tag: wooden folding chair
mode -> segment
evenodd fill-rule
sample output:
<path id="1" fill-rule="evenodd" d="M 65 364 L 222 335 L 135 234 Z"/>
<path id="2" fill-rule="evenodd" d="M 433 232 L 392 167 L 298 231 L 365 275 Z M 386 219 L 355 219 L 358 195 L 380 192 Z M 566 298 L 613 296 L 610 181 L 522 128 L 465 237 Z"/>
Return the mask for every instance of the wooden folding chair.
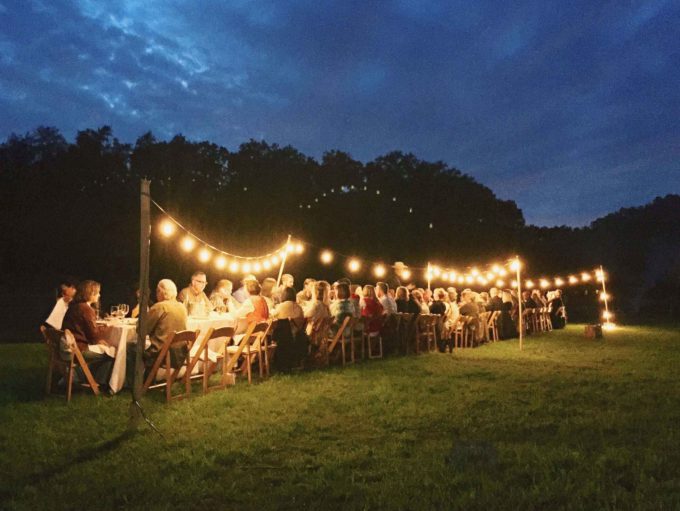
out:
<path id="1" fill-rule="evenodd" d="M 345 344 L 350 341 L 350 336 L 345 337 L 345 330 L 353 321 L 352 317 L 348 315 L 344 319 L 338 328 L 335 334 L 332 338 L 328 338 L 324 341 L 329 344 L 326 350 L 326 364 L 330 364 L 330 357 L 338 343 L 341 345 L 342 365 L 345 366 L 346 362 L 346 348 Z M 353 349 L 351 349 L 352 353 L 352 362 L 354 362 L 354 356 Z"/>
<path id="2" fill-rule="evenodd" d="M 250 322 L 238 345 L 227 346 L 227 352 L 228 360 L 225 369 L 226 373 L 232 373 L 238 362 L 242 357 L 241 373 L 244 365 L 247 372 L 248 379 L 248 383 L 252 384 L 252 364 L 257 359 L 261 378 L 263 377 L 262 356 L 262 352 L 261 345 L 271 326 L 272 319 L 262 322 Z"/>
<path id="3" fill-rule="evenodd" d="M 225 355 L 227 346 L 234 336 L 235 327 L 222 327 L 218 328 L 210 328 L 204 337 L 202 338 L 197 350 L 191 360 L 187 369 L 191 379 L 198 377 L 202 378 L 203 395 L 213 390 L 223 389 L 229 384 L 235 384 L 234 380 L 229 378 L 226 372 Z M 211 376 L 214 372 L 220 360 L 222 360 L 222 373 L 219 385 L 210 386 L 209 381 Z M 202 365 L 202 369 L 198 375 L 193 375 L 193 370 L 200 362 Z M 214 362 L 210 357 L 210 352 L 213 352 Z"/>
<path id="4" fill-rule="evenodd" d="M 472 316 L 460 316 L 454 330 L 454 351 L 458 348 L 466 348 L 473 347 L 475 342 L 475 336 L 476 332 L 473 326 L 477 320 Z"/>
<path id="5" fill-rule="evenodd" d="M 499 339 L 498 326 L 498 318 L 500 314 L 500 311 L 493 311 L 487 321 L 486 328 L 486 335 L 489 340 L 496 343 Z"/>
<path id="6" fill-rule="evenodd" d="M 383 358 L 383 344 L 381 331 L 385 321 L 385 315 L 382 315 L 380 319 L 380 324 L 378 330 L 375 332 L 368 333 L 364 328 L 362 335 L 362 359 L 364 356 L 364 346 L 366 346 L 367 355 L 369 359 L 378 358 Z M 377 341 L 378 347 L 378 354 L 373 354 L 372 345 Z"/>
<path id="7" fill-rule="evenodd" d="M 436 323 L 439 316 L 430 314 L 422 314 L 418 316 L 416 324 L 416 354 L 420 354 L 420 346 L 422 341 L 425 341 L 427 351 L 432 351 L 436 350 Z"/>
<path id="8" fill-rule="evenodd" d="M 77 368 L 80 366 L 87 381 L 85 386 L 90 388 L 95 396 L 99 395 L 99 386 L 95 380 L 72 334 L 68 329 L 64 331 L 54 329 L 41 326 L 40 330 L 46 344 L 48 351 L 48 367 L 46 387 L 46 394 L 51 394 L 52 388 L 54 371 L 56 370 L 66 381 L 66 398 L 69 403 L 71 399 L 74 373 Z M 61 338 L 65 336 L 68 338 L 68 342 L 72 349 L 72 352 L 67 354 L 61 351 L 60 344 Z"/>
<path id="9" fill-rule="evenodd" d="M 397 313 L 400 317 L 399 328 L 400 349 L 404 355 L 408 354 L 410 350 L 409 347 L 414 336 L 415 326 L 415 320 L 414 322 L 415 315 L 412 313 Z"/>
<path id="10" fill-rule="evenodd" d="M 165 387 L 166 391 L 166 404 L 175 399 L 179 400 L 189 396 L 191 393 L 191 373 L 189 369 L 190 357 L 191 350 L 198 336 L 199 331 L 184 330 L 175 332 L 162 346 L 150 370 L 144 383 L 144 391 L 157 388 Z M 186 358 L 178 368 L 172 368 L 171 351 L 182 347 L 186 348 Z M 175 395 L 172 394 L 172 386 L 178 378 L 182 379 L 185 389 L 183 393 Z M 160 369 L 164 370 L 165 381 L 154 382 Z"/>

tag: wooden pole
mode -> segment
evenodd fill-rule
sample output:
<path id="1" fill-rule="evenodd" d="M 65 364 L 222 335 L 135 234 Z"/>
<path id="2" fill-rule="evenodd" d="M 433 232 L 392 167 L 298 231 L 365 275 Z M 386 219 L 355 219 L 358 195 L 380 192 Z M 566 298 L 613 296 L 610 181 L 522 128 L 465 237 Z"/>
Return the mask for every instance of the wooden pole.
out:
<path id="1" fill-rule="evenodd" d="M 518 311 L 519 338 L 519 349 L 523 351 L 523 318 L 522 301 L 521 278 L 521 267 L 518 256 L 515 260 L 516 268 L 516 273 L 517 289 L 519 306 Z"/>
<path id="2" fill-rule="evenodd" d="M 132 402 L 130 406 L 130 427 L 136 427 L 142 419 L 142 411 L 139 403 L 143 395 L 144 368 L 143 359 L 143 354 L 145 347 L 146 332 L 149 298 L 149 269 L 150 235 L 151 226 L 150 221 L 150 181 L 142 178 L 140 190 L 140 243 L 139 286 L 140 292 L 139 315 L 137 327 L 137 337 L 134 382 L 132 393 Z"/>
<path id="3" fill-rule="evenodd" d="M 432 275 L 431 270 L 431 264 L 432 263 L 428 262 L 427 267 L 427 285 L 428 291 L 431 291 L 431 279 Z"/>
<path id="4" fill-rule="evenodd" d="M 291 239 L 291 235 L 289 233 L 287 240 L 283 257 L 282 258 L 280 267 L 276 284 L 277 289 L 280 285 L 281 280 L 283 273 L 288 252 L 288 248 L 290 244 Z"/>

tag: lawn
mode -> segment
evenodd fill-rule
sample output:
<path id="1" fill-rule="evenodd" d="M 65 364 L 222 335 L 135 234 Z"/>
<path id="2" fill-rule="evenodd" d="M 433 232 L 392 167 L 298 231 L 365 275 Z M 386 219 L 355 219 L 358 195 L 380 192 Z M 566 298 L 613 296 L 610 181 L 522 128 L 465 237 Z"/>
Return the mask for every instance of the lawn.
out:
<path id="1" fill-rule="evenodd" d="M 276 375 L 264 383 L 249 386 L 242 382 L 225 391 L 195 397 L 167 406 L 157 390 L 145 398 L 146 411 L 162 432 L 163 437 L 145 427 L 135 434 L 126 434 L 128 394 L 99 399 L 79 391 L 69 406 L 59 397 L 44 398 L 45 353 L 43 345 L 0 345 L 0 509 L 330 509 L 680 509 L 680 332 L 671 328 L 621 327 L 598 342 L 584 339 L 582 326 L 575 325 L 563 330 L 528 338 L 522 353 L 515 342 L 501 342 L 455 353 L 400 357 L 290 376 Z"/>

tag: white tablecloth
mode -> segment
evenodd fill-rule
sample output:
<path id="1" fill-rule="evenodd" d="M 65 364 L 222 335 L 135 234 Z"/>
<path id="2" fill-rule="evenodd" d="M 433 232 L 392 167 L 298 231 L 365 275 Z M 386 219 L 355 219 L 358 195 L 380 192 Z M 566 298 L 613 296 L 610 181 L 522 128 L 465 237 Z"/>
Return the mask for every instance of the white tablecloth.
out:
<path id="1" fill-rule="evenodd" d="M 116 351 L 112 373 L 109 381 L 109 385 L 111 392 L 116 393 L 123 387 L 125 381 L 126 367 L 126 348 L 128 342 L 136 342 L 137 338 L 136 325 L 123 323 L 115 321 L 111 322 L 100 323 L 104 328 L 104 337 L 110 345 L 116 347 Z"/>
<path id="2" fill-rule="evenodd" d="M 202 341 L 207 334 L 210 328 L 235 327 L 236 321 L 231 314 L 227 313 L 220 314 L 215 312 L 211 312 L 209 317 L 203 318 L 189 317 L 187 323 L 187 330 L 200 330 L 199 336 L 191 351 L 191 357 L 195 356 L 199 346 Z M 213 348 L 219 347 L 220 340 L 214 346 L 208 345 L 208 357 L 215 362 L 217 353 Z"/>

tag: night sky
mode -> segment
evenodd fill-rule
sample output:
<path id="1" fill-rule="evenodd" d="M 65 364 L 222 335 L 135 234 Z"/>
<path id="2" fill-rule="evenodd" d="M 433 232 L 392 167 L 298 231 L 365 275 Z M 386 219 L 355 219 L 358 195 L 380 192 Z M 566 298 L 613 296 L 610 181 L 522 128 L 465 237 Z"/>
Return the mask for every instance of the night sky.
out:
<path id="1" fill-rule="evenodd" d="M 580 226 L 619 208 L 644 204 L 658 195 L 680 192 L 680 1 L 537 1 L 533 2 L 379 1 L 340 1 L 150 0 L 128 1 L 0 0 L 0 139 L 44 125 L 55 126 L 71 141 L 79 129 L 111 125 L 117 138 L 130 143 L 149 129 L 161 140 L 180 133 L 193 140 L 211 140 L 233 150 L 251 137 L 294 147 L 317 159 L 327 150 L 340 149 L 365 162 L 395 149 L 410 152 L 427 161 L 442 160 L 490 187 L 500 198 L 516 200 L 530 224 Z"/>

